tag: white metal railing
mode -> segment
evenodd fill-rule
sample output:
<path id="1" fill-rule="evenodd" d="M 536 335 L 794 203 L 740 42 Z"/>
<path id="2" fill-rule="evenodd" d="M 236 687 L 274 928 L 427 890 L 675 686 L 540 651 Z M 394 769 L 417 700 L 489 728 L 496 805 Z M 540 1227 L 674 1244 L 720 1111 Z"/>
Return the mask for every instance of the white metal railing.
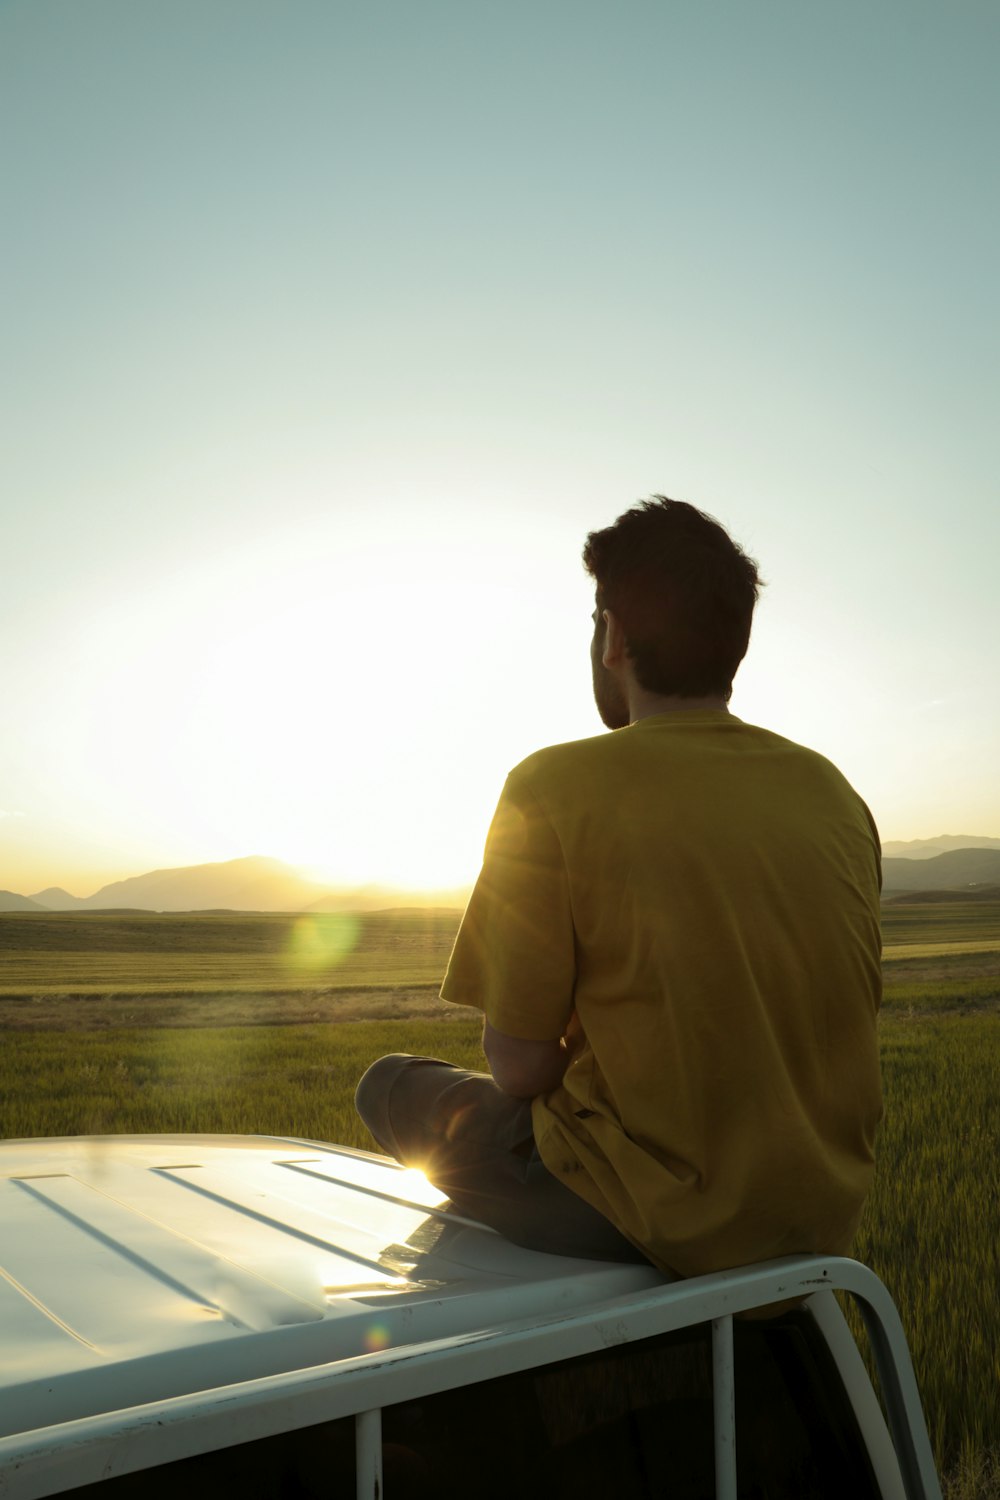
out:
<path id="1" fill-rule="evenodd" d="M 716 1500 L 737 1500 L 734 1355 L 733 1320 L 731 1313 L 712 1320 L 714 1443 Z"/>
<path id="2" fill-rule="evenodd" d="M 170 1398 L 0 1439 L 0 1496 L 5 1500 L 37 1500 L 82 1485 L 206 1452 L 350 1416 L 355 1417 L 358 1500 L 381 1496 L 381 1407 L 704 1323 L 712 1323 L 717 1500 L 737 1500 L 732 1318 L 735 1314 L 831 1288 L 848 1292 L 860 1307 L 874 1352 L 891 1436 L 906 1500 L 942 1500 L 905 1334 L 889 1293 L 873 1272 L 852 1259 L 797 1256 L 686 1280 L 610 1300 L 587 1311 L 537 1318 Z"/>

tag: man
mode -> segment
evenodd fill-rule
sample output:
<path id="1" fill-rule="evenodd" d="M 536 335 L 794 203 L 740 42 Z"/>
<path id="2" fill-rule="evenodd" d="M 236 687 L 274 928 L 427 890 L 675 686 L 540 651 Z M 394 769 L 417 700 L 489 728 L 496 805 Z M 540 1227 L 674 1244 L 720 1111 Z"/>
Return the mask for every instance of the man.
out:
<path id="1" fill-rule="evenodd" d="M 390 1057 L 375 1063 L 358 1087 L 358 1111 L 384 1149 L 424 1171 L 461 1209 L 520 1243 L 564 1254 L 648 1261 L 683 1277 L 797 1252 L 843 1253 L 849 1248 L 872 1172 L 874 1136 L 881 1109 L 876 1024 L 880 995 L 879 842 L 869 811 L 839 772 L 821 756 L 728 713 L 733 676 L 747 649 L 759 582 L 756 565 L 715 520 L 687 504 L 656 496 L 588 537 L 583 559 L 596 584 L 592 662 L 596 703 L 610 734 L 541 750 L 511 771 L 490 830 L 482 869 L 452 953 L 441 995 L 484 1012 L 483 1045 L 491 1076 L 466 1072 L 432 1059 Z"/>

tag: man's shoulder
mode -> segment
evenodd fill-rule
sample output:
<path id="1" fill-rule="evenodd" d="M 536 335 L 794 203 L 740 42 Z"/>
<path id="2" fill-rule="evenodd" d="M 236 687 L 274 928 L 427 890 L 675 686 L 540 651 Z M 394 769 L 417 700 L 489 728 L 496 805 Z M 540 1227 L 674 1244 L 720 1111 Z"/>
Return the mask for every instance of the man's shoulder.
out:
<path id="1" fill-rule="evenodd" d="M 543 747 L 519 762 L 509 773 L 508 789 L 511 794 L 527 793 L 543 803 L 572 801 L 583 792 L 598 793 L 606 781 L 621 786 L 623 778 L 644 786 L 651 777 L 659 785 L 666 765 L 685 772 L 686 782 L 712 786 L 720 779 L 767 777 L 771 779 L 790 776 L 795 784 L 820 796 L 847 796 L 861 801 L 840 768 L 820 752 L 776 732 L 731 715 L 713 715 L 711 719 L 648 719 L 618 730 Z"/>
<path id="2" fill-rule="evenodd" d="M 577 768 L 618 767 L 634 751 L 654 748 L 649 732 L 663 726 L 667 716 L 655 716 L 623 728 L 540 748 L 513 767 L 509 776 L 525 783 L 559 777 Z M 704 755 L 707 736 L 721 744 L 720 733 L 727 748 L 740 747 L 757 751 L 766 750 L 778 755 L 798 757 L 840 775 L 833 763 L 819 752 L 770 730 L 743 720 L 733 715 L 713 715 L 711 723 L 692 714 L 689 719 L 670 715 L 669 729 L 694 730 L 698 737 L 697 756 Z M 681 737 L 673 734 L 656 736 L 656 755 L 682 754 L 693 746 L 686 731 Z"/>
<path id="3" fill-rule="evenodd" d="M 615 731 L 541 747 L 511 769 L 508 779 L 513 783 L 536 789 L 560 784 L 565 778 L 589 767 L 594 767 L 608 762 L 612 744 L 621 731 Z"/>
<path id="4" fill-rule="evenodd" d="M 817 777 L 853 790 L 843 771 L 827 756 L 818 750 L 759 726 L 745 725 L 745 728 L 752 730 L 758 747 L 770 750 L 777 756 L 785 757 L 802 767 L 806 768 Z"/>
<path id="5" fill-rule="evenodd" d="M 821 752 L 766 727 L 739 720 L 735 720 L 745 732 L 744 738 L 751 739 L 758 749 L 768 749 L 776 754 L 795 757 L 805 762 L 811 762 L 818 768 L 827 768 L 839 775 L 842 774 L 831 760 Z"/>

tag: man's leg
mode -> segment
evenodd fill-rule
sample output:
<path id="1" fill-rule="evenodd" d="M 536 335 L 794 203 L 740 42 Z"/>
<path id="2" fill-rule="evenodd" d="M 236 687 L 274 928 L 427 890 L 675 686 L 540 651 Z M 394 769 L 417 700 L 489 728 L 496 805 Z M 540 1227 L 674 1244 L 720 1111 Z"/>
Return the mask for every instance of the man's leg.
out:
<path id="1" fill-rule="evenodd" d="M 547 1172 L 533 1140 L 530 1102 L 505 1094 L 488 1075 L 465 1071 L 440 1060 L 396 1054 L 380 1059 L 365 1073 L 357 1089 L 356 1104 L 360 1117 L 384 1150 L 406 1165 L 420 1168 L 432 1183 L 447 1194 L 459 1211 L 486 1224 L 517 1244 L 555 1254 L 643 1263 L 646 1259 L 606 1218 Z"/>

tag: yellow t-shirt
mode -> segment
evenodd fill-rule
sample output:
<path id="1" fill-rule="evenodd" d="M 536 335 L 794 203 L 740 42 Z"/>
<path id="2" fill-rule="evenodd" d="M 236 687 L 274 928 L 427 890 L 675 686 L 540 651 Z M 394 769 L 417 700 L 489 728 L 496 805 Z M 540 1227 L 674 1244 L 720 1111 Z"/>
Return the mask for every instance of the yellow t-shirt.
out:
<path id="1" fill-rule="evenodd" d="M 873 1145 L 881 1108 L 876 1019 L 881 994 L 878 837 L 868 809 L 835 767 L 820 755 L 719 710 L 656 715 L 613 733 L 544 749 L 509 775 L 488 837 L 484 864 L 456 941 L 441 995 L 449 1001 L 479 1007 L 500 1033 L 538 1041 L 561 1037 L 575 1009 L 584 1035 L 559 1088 L 533 1102 L 535 1142 L 548 1169 L 608 1217 L 660 1267 L 688 1276 L 796 1252 L 844 1253 L 853 1236 L 873 1170 Z"/>

